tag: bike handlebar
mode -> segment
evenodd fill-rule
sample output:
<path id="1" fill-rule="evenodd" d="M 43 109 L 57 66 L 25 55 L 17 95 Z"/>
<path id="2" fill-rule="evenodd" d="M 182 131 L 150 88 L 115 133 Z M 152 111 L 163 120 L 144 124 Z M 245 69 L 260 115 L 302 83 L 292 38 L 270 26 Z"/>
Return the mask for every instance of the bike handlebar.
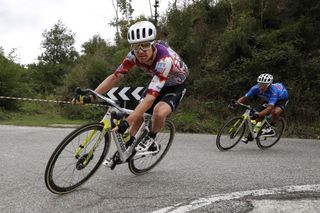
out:
<path id="1" fill-rule="evenodd" d="M 250 110 L 255 110 L 249 105 L 248 105 L 241 103 L 238 102 L 236 103 L 243 107 Z"/>
<path id="2" fill-rule="evenodd" d="M 103 100 L 108 104 L 113 107 L 114 107 L 120 111 L 129 113 L 130 112 L 133 110 L 130 110 L 120 107 L 116 102 L 111 99 L 104 96 L 91 89 L 88 89 L 76 88 L 75 93 L 78 95 L 95 95 L 93 96 L 98 97 Z"/>
<path id="3" fill-rule="evenodd" d="M 115 108 L 121 112 L 128 114 L 132 113 L 133 111 L 133 110 L 120 107 L 116 102 L 111 99 L 104 96 L 91 89 L 88 89 L 76 88 L 75 93 L 79 95 L 86 95 L 90 94 L 103 100 L 109 105 Z M 151 115 L 152 114 L 146 113 L 144 113 L 144 116 L 150 117 Z"/>
<path id="4" fill-rule="evenodd" d="M 235 99 L 232 99 L 230 105 L 236 107 L 238 105 L 239 105 L 247 109 L 252 110 L 254 109 L 249 105 L 244 104 L 239 102 Z"/>

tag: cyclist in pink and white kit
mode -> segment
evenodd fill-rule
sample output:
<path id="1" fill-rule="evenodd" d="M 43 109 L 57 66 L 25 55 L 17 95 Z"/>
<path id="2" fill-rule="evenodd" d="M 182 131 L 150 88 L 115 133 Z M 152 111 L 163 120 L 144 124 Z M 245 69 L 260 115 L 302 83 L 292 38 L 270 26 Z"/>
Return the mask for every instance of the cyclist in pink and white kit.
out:
<path id="1" fill-rule="evenodd" d="M 111 89 L 120 79 L 128 73 L 132 67 L 137 66 L 150 75 L 152 79 L 147 89 L 147 93 L 144 98 L 130 115 L 117 126 L 113 131 L 117 131 L 122 134 L 130 127 L 130 132 L 131 138 L 128 143 L 133 143 L 135 134 L 143 121 L 143 113 L 148 112 L 152 113 L 152 129 L 149 135 L 136 148 L 137 151 L 144 151 L 151 150 L 155 147 L 154 140 L 157 134 L 164 125 L 167 116 L 175 110 L 186 92 L 186 80 L 188 76 L 188 68 L 179 55 L 163 42 L 156 41 L 156 28 L 150 21 L 140 21 L 131 26 L 128 31 L 128 41 L 131 45 L 131 50 L 126 57 L 113 74 L 110 75 L 94 90 L 99 93 L 104 93 Z M 81 101 L 85 103 L 93 101 L 92 95 L 87 97 L 83 97 Z"/>

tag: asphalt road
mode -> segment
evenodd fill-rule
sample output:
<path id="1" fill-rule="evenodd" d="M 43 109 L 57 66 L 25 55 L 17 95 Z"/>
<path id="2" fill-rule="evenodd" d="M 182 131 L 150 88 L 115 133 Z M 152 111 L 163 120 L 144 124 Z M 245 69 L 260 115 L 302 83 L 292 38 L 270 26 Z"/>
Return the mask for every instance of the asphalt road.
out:
<path id="1" fill-rule="evenodd" d="M 46 188 L 44 182 L 44 173 L 47 161 L 55 148 L 60 142 L 72 129 L 68 128 L 47 128 L 0 126 L 0 212 L 56 212 L 184 212 L 188 211 L 197 212 L 320 212 L 320 140 L 283 139 L 269 150 L 260 150 L 255 143 L 239 144 L 233 149 L 227 152 L 220 152 L 215 145 L 215 136 L 200 134 L 181 134 L 177 133 L 173 144 L 169 152 L 160 164 L 147 174 L 140 176 L 133 175 L 128 169 L 127 164 L 116 167 L 114 172 L 102 166 L 91 179 L 74 192 L 61 196 L 50 193 Z"/>

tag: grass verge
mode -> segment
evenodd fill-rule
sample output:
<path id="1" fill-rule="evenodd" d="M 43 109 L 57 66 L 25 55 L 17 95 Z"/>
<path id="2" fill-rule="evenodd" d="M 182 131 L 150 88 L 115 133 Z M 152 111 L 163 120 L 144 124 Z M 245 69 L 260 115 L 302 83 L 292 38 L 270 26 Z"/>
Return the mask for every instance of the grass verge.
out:
<path id="1" fill-rule="evenodd" d="M 62 116 L 55 114 L 33 114 L 33 115 L 21 113 L 22 112 L 9 112 L 6 117 L 5 119 L 0 119 L 0 124 L 4 125 L 8 125 L 29 126 L 44 126 L 46 127 L 58 124 L 57 126 L 63 126 L 64 124 L 68 124 L 80 125 L 86 122 L 85 120 L 72 120 L 64 118 Z"/>

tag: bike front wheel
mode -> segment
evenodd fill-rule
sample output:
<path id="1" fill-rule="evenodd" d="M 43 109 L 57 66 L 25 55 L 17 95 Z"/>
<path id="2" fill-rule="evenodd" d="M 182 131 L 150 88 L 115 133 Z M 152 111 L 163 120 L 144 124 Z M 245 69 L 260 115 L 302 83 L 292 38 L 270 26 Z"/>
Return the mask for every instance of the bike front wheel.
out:
<path id="1" fill-rule="evenodd" d="M 234 147 L 240 140 L 242 138 L 245 131 L 246 126 L 244 122 L 244 118 L 241 116 L 236 116 L 227 121 L 224 126 L 220 129 L 217 135 L 216 142 L 216 144 L 217 148 L 221 151 L 225 151 L 230 149 Z"/>
<path id="2" fill-rule="evenodd" d="M 64 194 L 74 190 L 88 180 L 95 172 L 101 164 L 106 155 L 110 145 L 109 138 L 110 138 L 109 133 L 105 133 L 103 129 L 103 124 L 99 123 L 91 123 L 78 128 L 72 132 L 66 137 L 63 140 L 54 151 L 47 164 L 45 172 L 45 184 L 49 191 L 56 194 Z M 82 144 L 87 140 L 84 147 Z"/>
<path id="3" fill-rule="evenodd" d="M 258 136 L 256 139 L 257 145 L 260 149 L 264 149 L 269 148 L 275 145 L 280 139 L 284 131 L 285 127 L 285 121 L 283 117 L 280 117 L 279 121 L 274 124 L 276 125 L 273 126 L 267 123 L 264 125 L 263 125 L 258 134 Z M 271 128 L 274 133 L 275 134 L 269 135 L 262 135 L 263 128 L 264 129 L 268 129 L 266 128 Z"/>
<path id="4" fill-rule="evenodd" d="M 167 153 L 171 145 L 174 138 L 175 130 L 174 124 L 170 121 L 166 119 L 164 127 L 158 132 L 156 137 L 155 140 L 158 145 L 159 145 L 159 151 L 155 153 L 151 154 L 147 154 L 143 155 L 135 156 L 129 161 L 129 169 L 133 174 L 140 175 L 145 173 L 149 171 L 159 163 Z M 143 137 L 139 139 L 142 141 Z M 140 154 L 142 153 L 137 153 Z"/>

